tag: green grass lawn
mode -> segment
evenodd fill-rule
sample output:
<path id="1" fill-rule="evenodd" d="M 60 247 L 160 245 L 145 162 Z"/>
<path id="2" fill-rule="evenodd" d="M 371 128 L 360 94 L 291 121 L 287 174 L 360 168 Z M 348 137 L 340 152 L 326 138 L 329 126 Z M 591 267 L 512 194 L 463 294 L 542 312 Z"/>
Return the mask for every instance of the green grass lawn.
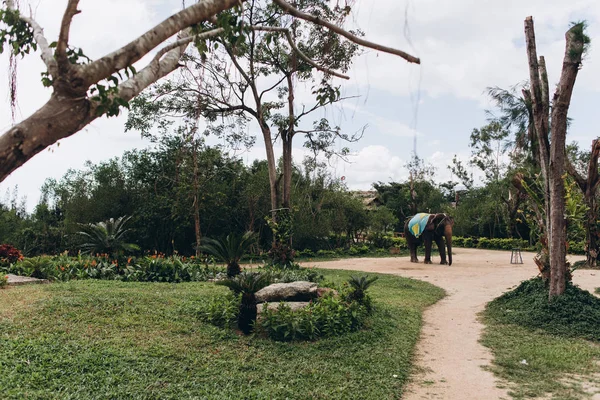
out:
<path id="1" fill-rule="evenodd" d="M 481 342 L 492 350 L 494 357 L 492 371 L 510 383 L 511 393 L 515 399 L 535 398 L 539 397 L 566 400 L 574 400 L 591 398 L 593 393 L 600 390 L 600 347 L 597 342 L 600 337 L 600 300 L 580 289 L 570 286 L 563 298 L 559 301 L 549 304 L 547 298 L 547 290 L 539 280 L 532 280 L 524 283 L 518 288 L 490 303 L 483 314 L 483 319 L 486 326 Z"/>
<path id="2" fill-rule="evenodd" d="M 364 330 L 315 342 L 281 343 L 258 337 L 247 337 L 200 322 L 193 312 L 206 297 L 228 289 L 209 283 L 129 283 L 106 281 L 85 281 L 16 287 L 0 291 L 0 384 L 3 399 L 252 399 L 399 399 L 410 372 L 414 347 L 419 335 L 422 310 L 444 296 L 443 290 L 429 284 L 383 274 L 370 290 L 377 309 Z M 326 279 L 339 282 L 348 278 L 350 271 L 325 271 Z"/>

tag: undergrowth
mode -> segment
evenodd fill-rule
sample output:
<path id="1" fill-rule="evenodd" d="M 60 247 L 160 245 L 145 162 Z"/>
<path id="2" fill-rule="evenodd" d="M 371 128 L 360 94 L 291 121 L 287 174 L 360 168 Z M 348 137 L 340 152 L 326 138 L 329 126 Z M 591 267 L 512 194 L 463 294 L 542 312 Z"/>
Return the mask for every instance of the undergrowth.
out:
<path id="1" fill-rule="evenodd" d="M 492 301 L 487 308 L 486 315 L 498 322 L 519 325 L 529 329 L 540 329 L 548 333 L 565 337 L 577 337 L 596 341 L 600 341 L 600 299 L 588 292 L 569 283 L 564 294 L 550 301 L 548 299 L 548 289 L 539 277 L 523 282 L 515 289 Z"/>

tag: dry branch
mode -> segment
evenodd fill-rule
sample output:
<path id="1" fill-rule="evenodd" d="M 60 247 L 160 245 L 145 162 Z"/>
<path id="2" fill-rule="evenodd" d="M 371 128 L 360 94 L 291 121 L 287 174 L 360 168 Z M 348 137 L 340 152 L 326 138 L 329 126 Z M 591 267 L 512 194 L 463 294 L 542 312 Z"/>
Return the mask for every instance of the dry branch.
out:
<path id="1" fill-rule="evenodd" d="M 316 16 L 302 12 L 291 5 L 284 0 L 273 0 L 273 2 L 280 6 L 284 11 L 295 17 L 323 26 L 357 44 L 362 46 L 402 57 L 408 62 L 413 63 L 420 64 L 420 59 L 409 54 L 401 50 L 385 46 L 380 45 L 376 43 L 365 40 L 331 23 Z"/>

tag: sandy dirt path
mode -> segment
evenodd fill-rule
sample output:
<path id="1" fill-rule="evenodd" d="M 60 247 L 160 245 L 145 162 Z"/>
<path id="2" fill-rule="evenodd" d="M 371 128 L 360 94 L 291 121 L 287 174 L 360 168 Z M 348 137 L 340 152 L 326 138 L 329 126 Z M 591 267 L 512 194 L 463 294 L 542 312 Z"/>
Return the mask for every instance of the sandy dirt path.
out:
<path id="1" fill-rule="evenodd" d="M 416 354 L 417 371 L 414 375 L 403 398 L 407 400 L 435 399 L 454 400 L 489 399 L 510 399 L 506 389 L 498 388 L 499 383 L 492 373 L 481 368 L 491 364 L 492 356 L 488 350 L 478 342 L 483 328 L 476 315 L 484 309 L 486 303 L 525 280 L 537 275 L 537 268 L 533 262 L 534 253 L 522 253 L 524 264 L 510 264 L 511 252 L 453 248 L 453 263 L 451 267 L 434 264 L 429 265 L 410 263 L 409 257 L 347 259 L 328 262 L 304 263 L 305 265 L 333 269 L 341 269 L 394 274 L 426 281 L 445 289 L 449 295 L 424 312 L 424 324 Z M 600 271 L 577 270 L 574 277 L 575 283 L 590 291 L 600 286 Z M 572 262 L 583 257 L 569 257 Z M 434 262 L 440 260 L 434 256 Z"/>

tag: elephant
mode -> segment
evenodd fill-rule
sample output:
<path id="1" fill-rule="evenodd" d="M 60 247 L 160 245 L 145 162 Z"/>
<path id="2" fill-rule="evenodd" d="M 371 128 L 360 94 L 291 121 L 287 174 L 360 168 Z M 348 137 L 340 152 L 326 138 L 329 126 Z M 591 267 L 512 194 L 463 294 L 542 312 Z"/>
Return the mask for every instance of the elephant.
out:
<path id="1" fill-rule="evenodd" d="M 405 222 L 404 231 L 407 244 L 410 250 L 411 262 L 418 262 L 417 255 L 417 247 L 423 243 L 425 246 L 425 264 L 432 264 L 431 255 L 432 241 L 436 242 L 440 254 L 441 260 L 440 264 L 447 265 L 452 265 L 452 228 L 454 224 L 454 219 L 450 216 L 444 213 L 439 213 L 435 214 L 416 214 L 423 218 L 423 222 L 424 228 L 421 234 L 416 236 L 414 232 L 409 229 L 409 223 L 413 217 L 409 217 Z M 446 243 L 448 254 L 448 263 L 446 260 L 446 254 L 444 244 L 444 237 Z"/>

